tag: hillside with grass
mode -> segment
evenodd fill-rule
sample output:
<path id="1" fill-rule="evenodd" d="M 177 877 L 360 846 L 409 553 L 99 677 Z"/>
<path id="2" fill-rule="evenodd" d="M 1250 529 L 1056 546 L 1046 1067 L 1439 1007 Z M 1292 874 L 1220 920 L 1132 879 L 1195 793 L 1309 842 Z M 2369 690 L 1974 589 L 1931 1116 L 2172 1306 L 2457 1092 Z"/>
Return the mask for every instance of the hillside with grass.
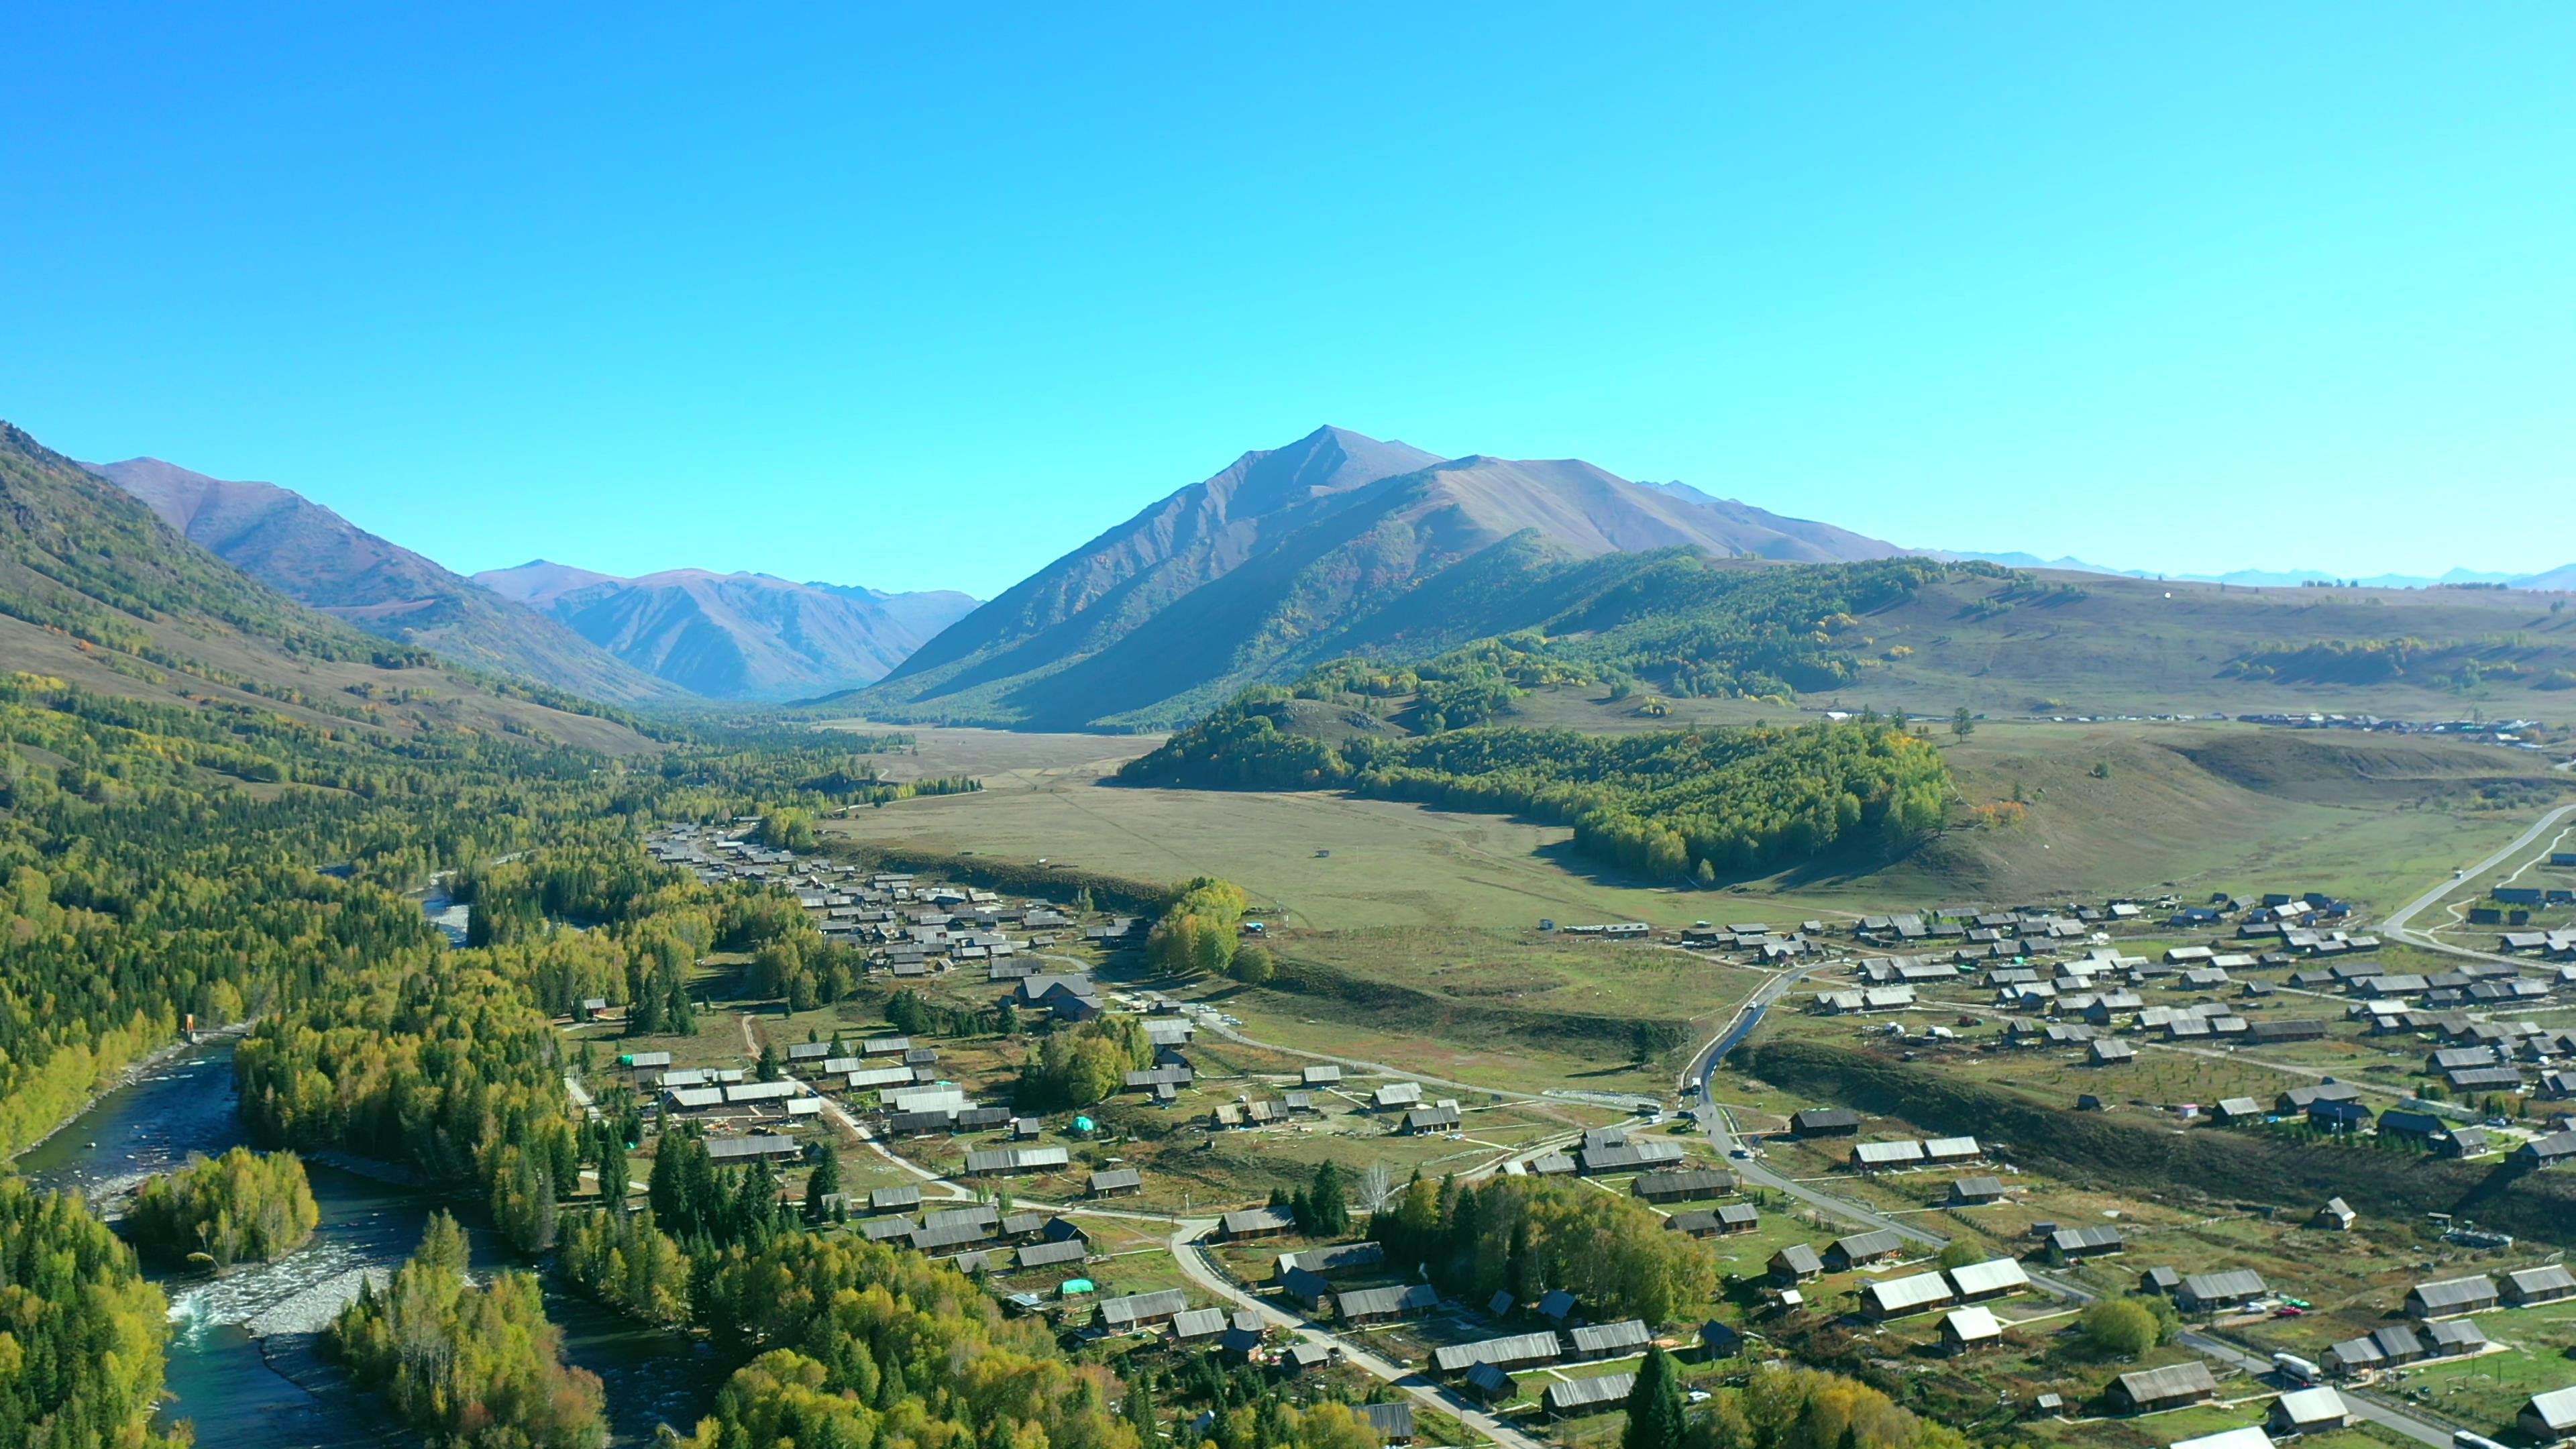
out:
<path id="1" fill-rule="evenodd" d="M 1573 829 L 1576 849 L 1598 861 L 1650 879 L 1691 879 L 1706 884 L 1829 856 L 1899 852 L 1941 822 L 1951 788 L 1940 755 L 1927 741 L 1875 718 L 1772 729 L 1754 726 L 1599 735 L 1490 722 L 1530 687 L 1566 683 L 1590 672 L 1580 650 L 1563 659 L 1532 635 L 1456 651 L 1415 667 L 1348 661 L 1310 674 L 1294 688 L 1256 687 L 1119 771 L 1133 784 L 1206 788 L 1337 789 L 1368 797 L 1418 801 L 1447 809 L 1520 815 Z M 1405 722 L 1404 734 L 1337 727 L 1382 713 Z"/>
<path id="2" fill-rule="evenodd" d="M 1931 592 L 2030 591 L 2031 580 L 1886 563 L 1800 570 L 1709 571 L 1688 558 L 1631 558 L 1622 564 L 1656 586 L 1603 592 L 1584 607 L 1594 630 L 1490 639 L 1415 662 L 1336 660 L 1289 685 L 1252 688 L 1120 772 L 1132 787 L 1331 792 L 1572 828 L 1574 852 L 1632 880 L 1764 889 L 1802 902 L 1884 908 L 1890 901 L 2016 900 L 2242 885 L 2253 872 L 2275 871 L 2392 903 L 2576 789 L 2576 774 L 2551 768 L 2559 756 L 2449 736 L 2306 730 L 2200 719 L 1891 721 L 1866 710 L 1830 725 L 1787 680 L 1841 678 L 1859 696 L 1880 678 L 1864 641 Z M 1694 610 L 1673 605 L 1698 574 L 1721 582 Z"/>
<path id="3" fill-rule="evenodd" d="M 2051 573 L 1992 579 L 1952 574 L 1870 613 L 1851 634 L 1866 667 L 1858 678 L 1825 698 L 1942 715 L 1963 704 L 1982 714 L 2363 712 L 2412 719 L 2515 716 L 2576 721 L 2576 611 L 2565 596 L 2501 589 L 2266 589 Z"/>
<path id="4" fill-rule="evenodd" d="M 0 424 L 0 662 L 9 672 L 57 681 L 93 696 L 131 698 L 215 716 L 238 714 L 277 719 L 325 738 L 363 736 L 381 749 L 436 736 L 509 735 L 627 755 L 657 746 L 618 711 L 544 686 L 465 669 L 420 646 L 378 638 L 285 597 L 183 537 L 144 503 L 6 424 Z"/>
<path id="5" fill-rule="evenodd" d="M 356 526 L 332 510 L 272 483 L 218 480 L 150 457 L 83 467 L 143 501 L 174 530 L 269 587 L 376 636 L 428 650 L 483 670 L 515 675 L 543 685 L 614 703 L 668 703 L 687 699 L 685 692 L 619 660 L 558 622 L 462 578 L 428 559 Z"/>

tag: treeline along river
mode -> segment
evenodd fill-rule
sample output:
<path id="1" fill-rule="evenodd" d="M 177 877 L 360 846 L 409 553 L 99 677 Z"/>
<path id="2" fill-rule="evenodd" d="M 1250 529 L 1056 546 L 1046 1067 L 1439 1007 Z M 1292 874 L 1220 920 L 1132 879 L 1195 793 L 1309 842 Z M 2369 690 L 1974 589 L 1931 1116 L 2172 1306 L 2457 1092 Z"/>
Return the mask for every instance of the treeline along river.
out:
<path id="1" fill-rule="evenodd" d="M 389 1276 L 416 1247 L 431 1211 L 445 1207 L 467 1225 L 479 1270 L 513 1263 L 479 1203 L 408 1185 L 398 1172 L 307 1160 L 321 1221 L 311 1241 L 281 1261 L 246 1265 L 219 1276 L 147 1268 L 172 1302 L 168 1381 L 175 1398 L 163 1417 L 192 1420 L 200 1449 L 401 1445 L 413 1440 L 315 1353 L 316 1335 L 369 1271 Z M 232 1069 L 233 1040 L 225 1036 L 151 1069 L 101 1099 L 17 1163 L 20 1173 L 38 1189 L 78 1190 L 112 1218 L 137 1182 L 183 1164 L 192 1152 L 214 1156 L 243 1141 Z M 602 1378 L 615 1443 L 648 1444 L 659 1422 L 686 1431 L 707 1407 L 723 1368 L 703 1345 L 633 1323 L 547 1280 L 547 1312 L 565 1331 L 565 1357 Z"/>

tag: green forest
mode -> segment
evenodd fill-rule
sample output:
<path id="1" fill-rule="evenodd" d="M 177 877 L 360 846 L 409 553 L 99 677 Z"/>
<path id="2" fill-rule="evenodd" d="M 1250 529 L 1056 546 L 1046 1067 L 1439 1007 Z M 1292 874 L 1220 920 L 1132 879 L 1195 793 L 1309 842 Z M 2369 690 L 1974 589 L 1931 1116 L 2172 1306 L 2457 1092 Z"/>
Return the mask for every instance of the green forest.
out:
<path id="1" fill-rule="evenodd" d="M 310 1237 L 320 1218 L 302 1161 L 292 1153 L 260 1154 L 239 1146 L 216 1158 L 194 1157 L 178 1171 L 150 1179 L 137 1192 L 126 1217 L 128 1235 L 141 1251 L 221 1269 L 242 1262 L 267 1261 L 286 1256 Z"/>
<path id="2" fill-rule="evenodd" d="M 1893 849 L 1937 827 L 1945 816 L 1951 781 L 1937 748 L 1898 725 L 1869 719 L 1799 726 L 1653 731 L 1607 736 L 1486 724 L 1413 737 L 1360 734 L 1336 744 L 1280 728 L 1281 702 L 1247 698 L 1229 706 L 1121 770 L 1129 782 L 1219 788 L 1342 788 L 1364 796 L 1418 801 L 1449 809 L 1518 814 L 1573 827 L 1578 848 L 1594 859 L 1655 878 L 1697 877 L 1701 882 L 1788 866 L 1843 848 Z"/>
<path id="3" fill-rule="evenodd" d="M 177 1449 L 186 1442 L 153 1435 L 146 1428 L 162 1392 L 169 1309 L 162 1292 L 141 1277 L 133 1251 L 75 1195 L 33 1193 L 21 1183 L 0 1178 L 0 1445 Z"/>
<path id="4" fill-rule="evenodd" d="M 1706 1245 L 1684 1234 L 1663 1231 L 1663 1219 L 1635 1199 L 1604 1193 L 1585 1183 L 1500 1175 L 1480 1185 L 1444 1178 L 1436 1183 L 1418 1175 L 1370 1219 L 1369 1235 L 1384 1246 L 1390 1264 L 1419 1266 L 1432 1282 L 1463 1301 L 1482 1302 L 1500 1290 L 1528 1303 L 1555 1289 L 1573 1293 L 1603 1320 L 1633 1317 L 1661 1326 L 1699 1310 L 1718 1288 L 1715 1261 Z"/>
<path id="5" fill-rule="evenodd" d="M 479 1288 L 466 1275 L 467 1243 L 455 1219 L 441 1212 L 432 1218 L 419 1248 L 381 1292 L 370 1285 L 335 1318 L 324 1338 L 326 1352 L 344 1364 L 359 1387 L 380 1393 L 399 1418 L 423 1431 L 433 1449 L 599 1449 L 606 1441 L 602 1389 L 596 1377 L 560 1362 L 560 1332 L 545 1318 L 537 1281 L 528 1273 L 500 1272 Z"/>

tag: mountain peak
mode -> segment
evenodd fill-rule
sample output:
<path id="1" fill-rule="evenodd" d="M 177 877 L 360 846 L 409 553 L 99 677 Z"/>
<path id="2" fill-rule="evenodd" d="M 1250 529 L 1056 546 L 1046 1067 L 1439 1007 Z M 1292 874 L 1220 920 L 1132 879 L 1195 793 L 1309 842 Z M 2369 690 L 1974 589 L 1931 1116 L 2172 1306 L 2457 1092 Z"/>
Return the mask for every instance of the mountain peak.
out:
<path id="1" fill-rule="evenodd" d="M 1218 474 L 1169 494 L 965 617 L 867 692 L 864 708 L 1061 727 L 1167 722 L 1230 687 L 1289 674 L 1332 653 L 1488 633 L 1498 598 L 1519 594 L 1566 560 L 1676 547 L 1794 561 L 1892 557 L 1899 549 L 1843 530 L 1625 480 L 1580 459 L 1517 461 L 1473 453 L 1450 459 L 1327 424 L 1283 447 L 1246 452 Z"/>

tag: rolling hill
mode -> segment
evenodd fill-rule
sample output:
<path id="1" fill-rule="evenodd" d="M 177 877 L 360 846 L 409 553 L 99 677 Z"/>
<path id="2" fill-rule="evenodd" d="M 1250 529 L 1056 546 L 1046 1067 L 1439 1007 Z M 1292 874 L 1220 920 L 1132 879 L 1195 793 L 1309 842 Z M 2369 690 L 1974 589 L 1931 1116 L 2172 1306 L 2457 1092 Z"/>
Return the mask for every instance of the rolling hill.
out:
<path id="1" fill-rule="evenodd" d="M 614 703 L 668 702 L 682 698 L 681 690 L 615 658 L 556 621 L 488 591 L 429 560 L 350 523 L 335 512 L 273 483 L 218 480 L 151 457 L 83 467 L 140 499 L 175 530 L 266 585 L 374 635 L 431 650 L 475 667 L 522 676 L 546 685 Z"/>
<path id="2" fill-rule="evenodd" d="M 628 579 L 534 559 L 527 565 L 477 574 L 474 583 L 517 605 L 536 610 L 621 662 L 693 693 L 717 699 L 783 700 L 848 689 L 880 679 L 920 645 L 976 608 L 976 601 L 960 592 L 936 591 L 896 594 L 856 586 L 798 583 L 761 574 L 674 570 Z"/>
<path id="3" fill-rule="evenodd" d="M 452 732 L 509 733 L 623 754 L 659 747 L 608 709 L 548 688 L 490 676 L 451 663 L 422 646 L 374 637 L 272 589 L 183 536 L 144 502 L 0 422 L 0 669 L 56 679 L 94 694 L 291 721 L 325 739 L 362 739 L 399 747 L 411 739 Z"/>
<path id="4" fill-rule="evenodd" d="M 1839 529 L 1782 517 L 1675 485 L 1639 485 L 1578 460 L 1441 459 L 1420 449 L 1327 426 L 1283 448 L 1247 453 L 1217 475 L 1180 489 L 1051 564 L 931 640 L 875 687 L 823 702 L 887 719 L 1071 728 L 1167 725 L 1248 683 L 1290 676 L 1319 659 L 1374 649 L 1424 653 L 1542 615 L 1567 565 L 1609 554 L 1680 548 L 1712 556 L 1814 561 L 1892 557 L 1895 547 Z"/>

